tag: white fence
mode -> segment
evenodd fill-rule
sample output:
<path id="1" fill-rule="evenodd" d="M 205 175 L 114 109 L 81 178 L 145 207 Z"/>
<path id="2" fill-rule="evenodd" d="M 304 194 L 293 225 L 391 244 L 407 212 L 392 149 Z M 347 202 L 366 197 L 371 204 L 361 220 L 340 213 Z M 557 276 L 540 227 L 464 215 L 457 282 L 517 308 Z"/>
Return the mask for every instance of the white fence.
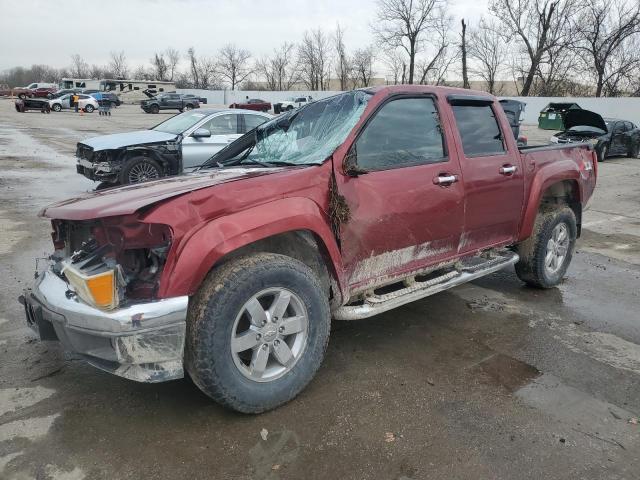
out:
<path id="1" fill-rule="evenodd" d="M 276 103 L 291 97 L 298 96 L 311 96 L 315 99 L 319 99 L 338 94 L 341 91 L 242 91 L 220 90 L 184 89 L 176 89 L 177 93 L 192 94 L 202 97 L 207 98 L 207 104 L 222 105 L 228 105 L 237 102 L 244 102 L 247 98 L 258 98 L 272 103 Z"/>
<path id="2" fill-rule="evenodd" d="M 524 119 L 524 124 L 537 124 L 539 113 L 548 103 L 558 102 L 563 103 L 570 102 L 574 102 L 584 109 L 593 111 L 604 117 L 618 118 L 631 121 L 640 126 L 640 97 L 634 97 L 603 98 L 585 97 L 500 97 L 521 101 L 527 103 Z"/>
<path id="3" fill-rule="evenodd" d="M 628 120 L 640 125 L 640 98 L 636 97 L 605 98 L 583 97 L 500 97 L 522 101 L 527 104 L 525 112 L 524 123 L 529 124 L 537 124 L 539 112 L 549 103 L 556 102 L 575 102 L 584 109 L 591 110 L 598 113 L 604 117 L 618 118 Z M 258 98 L 274 103 L 290 97 L 311 95 L 315 99 L 320 99 L 340 93 L 339 91 L 241 91 L 219 90 L 177 89 L 178 93 L 189 93 L 207 98 L 208 104 L 221 105 L 228 105 L 235 102 L 244 102 L 247 98 Z"/>

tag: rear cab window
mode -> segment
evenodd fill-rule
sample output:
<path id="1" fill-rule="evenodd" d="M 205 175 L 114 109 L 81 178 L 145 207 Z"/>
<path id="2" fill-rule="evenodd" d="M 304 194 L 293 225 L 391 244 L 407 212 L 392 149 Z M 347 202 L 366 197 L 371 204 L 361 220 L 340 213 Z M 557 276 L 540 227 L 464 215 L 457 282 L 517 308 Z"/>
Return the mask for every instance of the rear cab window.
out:
<path id="1" fill-rule="evenodd" d="M 504 137 L 491 104 L 476 104 L 470 103 L 466 104 L 452 105 L 453 112 L 462 143 L 464 153 L 466 157 L 491 156 L 504 154 L 506 150 L 504 141 Z"/>

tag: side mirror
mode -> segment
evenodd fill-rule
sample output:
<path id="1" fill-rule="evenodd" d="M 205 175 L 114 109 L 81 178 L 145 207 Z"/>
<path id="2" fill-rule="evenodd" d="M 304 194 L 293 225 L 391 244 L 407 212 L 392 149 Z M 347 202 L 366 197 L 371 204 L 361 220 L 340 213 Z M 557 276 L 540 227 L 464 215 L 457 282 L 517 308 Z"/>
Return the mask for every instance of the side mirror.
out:
<path id="1" fill-rule="evenodd" d="M 191 135 L 191 137 L 196 138 L 206 138 L 211 137 L 211 133 L 208 129 L 204 128 L 197 128 Z"/>
<path id="2" fill-rule="evenodd" d="M 360 168 L 357 164 L 357 154 L 356 147 L 355 143 L 354 143 L 345 157 L 343 161 L 343 170 L 345 174 L 351 177 L 356 177 L 359 175 L 368 173 L 368 171 Z"/>

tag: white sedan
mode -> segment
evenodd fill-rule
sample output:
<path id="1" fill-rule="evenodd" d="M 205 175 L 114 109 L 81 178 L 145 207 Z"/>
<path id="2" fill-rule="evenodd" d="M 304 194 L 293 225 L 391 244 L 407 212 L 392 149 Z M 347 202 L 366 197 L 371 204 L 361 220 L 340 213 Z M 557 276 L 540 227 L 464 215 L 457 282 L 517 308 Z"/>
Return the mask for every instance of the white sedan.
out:
<path id="1" fill-rule="evenodd" d="M 59 112 L 65 109 L 70 109 L 75 107 L 72 104 L 72 94 L 66 94 L 59 98 L 53 99 L 49 101 L 50 106 L 52 111 Z M 78 101 L 79 108 L 88 113 L 91 113 L 99 107 L 98 102 L 94 97 L 84 94 L 77 94 L 79 98 Z"/>

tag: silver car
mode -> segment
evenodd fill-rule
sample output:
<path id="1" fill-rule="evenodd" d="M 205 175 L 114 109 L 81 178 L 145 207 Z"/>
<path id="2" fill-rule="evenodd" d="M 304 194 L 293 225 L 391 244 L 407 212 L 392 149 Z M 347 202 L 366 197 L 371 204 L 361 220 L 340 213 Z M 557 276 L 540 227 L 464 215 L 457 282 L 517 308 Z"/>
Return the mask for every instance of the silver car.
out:
<path id="1" fill-rule="evenodd" d="M 245 133 L 272 118 L 271 115 L 256 111 L 232 109 L 199 109 L 176 115 L 148 130 L 109 135 L 91 138 L 78 143 L 76 152 L 77 162 L 77 172 L 92 180 L 114 184 L 129 184 L 178 174 L 190 171 L 201 165 L 209 158 Z"/>

